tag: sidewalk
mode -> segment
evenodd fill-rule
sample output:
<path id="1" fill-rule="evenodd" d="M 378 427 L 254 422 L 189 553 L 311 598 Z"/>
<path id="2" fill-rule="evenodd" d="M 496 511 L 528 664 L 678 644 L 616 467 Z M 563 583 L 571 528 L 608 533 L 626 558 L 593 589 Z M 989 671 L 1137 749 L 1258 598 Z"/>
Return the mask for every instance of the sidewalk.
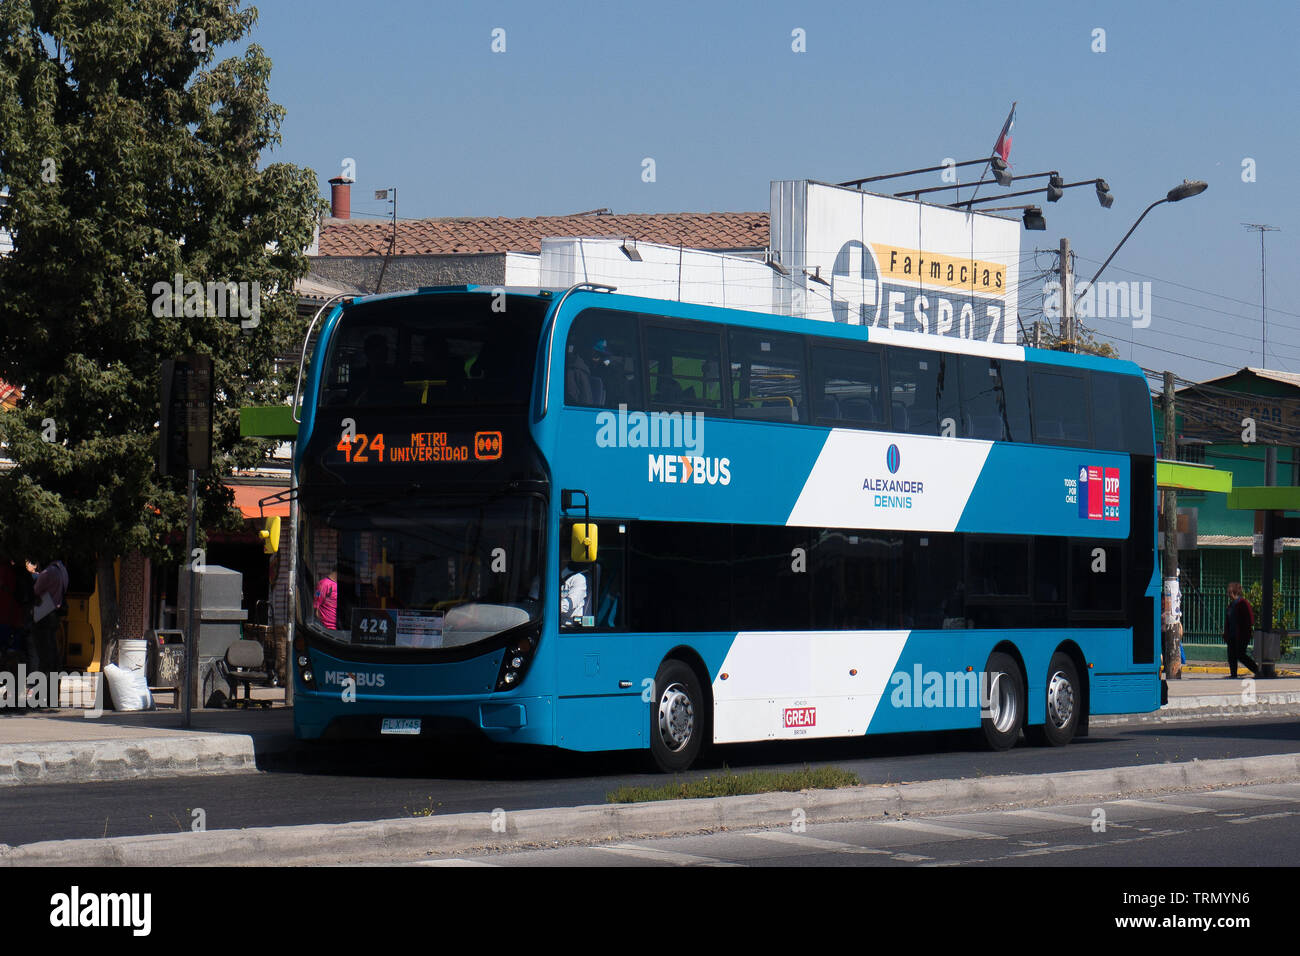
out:
<path id="1" fill-rule="evenodd" d="M 0 711 L 0 786 L 48 783 L 72 783 L 257 771 L 259 761 L 278 756 L 291 757 L 303 748 L 293 737 L 291 711 L 283 706 L 283 689 L 255 689 L 254 697 L 275 702 L 267 709 L 194 711 L 191 729 L 182 729 L 182 714 L 175 709 L 125 713 L 109 712 L 89 720 L 78 710 Z M 1300 676 L 1255 681 L 1253 688 L 1227 676 L 1225 667 L 1215 674 L 1212 668 L 1185 669 L 1183 679 L 1169 681 L 1169 703 L 1155 713 L 1139 715 L 1093 717 L 1089 725 L 1097 728 L 1135 721 L 1175 721 L 1217 716 L 1246 717 L 1271 714 L 1300 716 Z"/>
<path id="2" fill-rule="evenodd" d="M 0 787 L 36 783 L 71 783 L 257 771 L 257 759 L 294 750 L 292 712 L 283 705 L 284 689 L 253 689 L 253 699 L 272 700 L 271 708 L 193 711 L 190 729 L 182 727 L 183 713 L 174 707 L 132 712 L 107 711 L 89 719 L 81 709 L 0 710 Z"/>

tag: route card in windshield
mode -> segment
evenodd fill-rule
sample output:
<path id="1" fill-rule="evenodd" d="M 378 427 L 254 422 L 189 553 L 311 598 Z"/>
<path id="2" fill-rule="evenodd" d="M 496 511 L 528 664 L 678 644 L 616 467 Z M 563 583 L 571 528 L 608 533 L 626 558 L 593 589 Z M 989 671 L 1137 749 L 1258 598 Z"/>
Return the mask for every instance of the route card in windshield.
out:
<path id="1" fill-rule="evenodd" d="M 435 648 L 443 646 L 443 612 L 387 609 L 358 609 L 353 612 L 352 629 L 352 643 L 370 646 L 416 648 Z"/>

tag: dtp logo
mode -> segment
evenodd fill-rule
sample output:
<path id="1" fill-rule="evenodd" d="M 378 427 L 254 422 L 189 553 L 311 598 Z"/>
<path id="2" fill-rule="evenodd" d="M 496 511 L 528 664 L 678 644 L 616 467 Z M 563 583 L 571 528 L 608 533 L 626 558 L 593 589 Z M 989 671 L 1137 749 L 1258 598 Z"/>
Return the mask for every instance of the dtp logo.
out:
<path id="1" fill-rule="evenodd" d="M 476 432 L 474 442 L 474 451 L 476 459 L 483 460 L 495 460 L 501 458 L 502 450 L 502 436 L 500 431 L 492 431 L 490 432 Z"/>

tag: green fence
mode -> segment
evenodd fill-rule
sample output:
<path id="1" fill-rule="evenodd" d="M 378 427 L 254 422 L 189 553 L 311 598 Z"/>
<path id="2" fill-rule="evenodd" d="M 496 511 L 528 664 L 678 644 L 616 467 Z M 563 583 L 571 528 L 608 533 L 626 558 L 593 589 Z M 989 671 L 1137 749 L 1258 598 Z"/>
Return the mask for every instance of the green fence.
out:
<path id="1" fill-rule="evenodd" d="M 1261 580 L 1261 558 L 1254 556 L 1245 548 L 1207 548 L 1180 553 L 1180 583 L 1185 646 L 1188 660 L 1226 660 L 1226 648 L 1221 640 L 1228 603 L 1226 589 L 1229 582 L 1238 581 L 1247 592 L 1252 584 Z M 1275 603 L 1300 623 L 1300 551 L 1286 551 L 1275 559 L 1276 580 L 1281 580 L 1282 590 L 1274 596 Z M 1282 659 L 1288 662 L 1300 662 L 1300 648 L 1295 648 Z"/>

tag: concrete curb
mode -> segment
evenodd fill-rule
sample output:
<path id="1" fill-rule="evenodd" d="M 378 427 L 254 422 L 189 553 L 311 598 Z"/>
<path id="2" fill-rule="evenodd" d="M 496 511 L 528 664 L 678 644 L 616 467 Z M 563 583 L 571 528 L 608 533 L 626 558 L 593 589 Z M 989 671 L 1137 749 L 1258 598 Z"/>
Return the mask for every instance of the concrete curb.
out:
<path id="1" fill-rule="evenodd" d="M 8 786 L 175 778 L 196 775 L 258 772 L 258 762 L 293 760 L 300 754 L 300 744 L 290 736 L 282 735 L 191 732 L 167 736 L 16 743 L 0 743 L 0 790 Z M 1258 693 L 1254 703 L 1244 704 L 1239 694 L 1174 697 L 1159 710 L 1148 714 L 1093 716 L 1089 724 L 1096 729 L 1135 723 L 1157 723 L 1218 717 L 1300 716 L 1300 691 Z"/>
<path id="2" fill-rule="evenodd" d="M 352 863 L 409 859 L 484 849 L 632 839 L 716 830 L 789 825 L 794 810 L 802 810 L 808 822 L 826 822 L 910 814 L 968 811 L 1001 805 L 1113 797 L 1121 794 L 1300 779 L 1300 753 L 1035 775 L 1007 776 L 708 799 L 455 815 L 342 824 L 260 828 L 101 839 L 52 841 L 0 848 L 0 866 L 271 865 Z"/>
<path id="3" fill-rule="evenodd" d="M 1155 712 L 1143 714 L 1095 716 L 1090 718 L 1090 727 L 1110 727 L 1131 723 L 1160 723 L 1216 717 L 1239 718 L 1266 716 L 1300 716 L 1300 691 L 1257 693 L 1250 703 L 1245 702 L 1241 694 L 1205 695 L 1186 697 L 1171 696 L 1168 702 Z"/>
<path id="4" fill-rule="evenodd" d="M 0 787 L 36 784 L 75 783 L 257 771 L 253 737 L 246 735 L 222 734 L 193 734 L 173 736 L 9 744 L 0 745 Z"/>

